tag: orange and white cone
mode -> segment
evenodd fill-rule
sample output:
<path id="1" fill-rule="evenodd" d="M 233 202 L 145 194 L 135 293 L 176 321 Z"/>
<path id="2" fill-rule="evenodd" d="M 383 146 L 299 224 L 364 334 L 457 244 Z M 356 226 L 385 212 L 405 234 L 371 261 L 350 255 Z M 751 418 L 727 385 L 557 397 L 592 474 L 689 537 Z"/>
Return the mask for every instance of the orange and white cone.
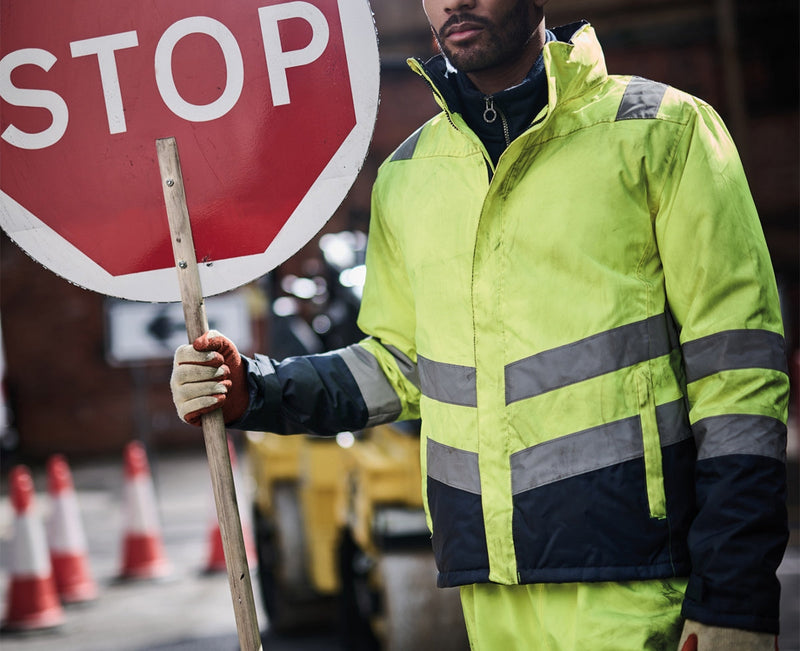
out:
<path id="1" fill-rule="evenodd" d="M 53 455 L 48 460 L 47 466 L 48 476 L 48 488 L 51 504 L 51 510 L 46 524 L 51 563 L 59 596 L 63 603 L 78 603 L 92 600 L 97 597 L 98 590 L 89 567 L 88 548 L 71 473 L 66 458 L 62 455 Z"/>
<path id="2" fill-rule="evenodd" d="M 165 577 L 171 570 L 164 552 L 153 484 L 146 453 L 141 443 L 134 441 L 127 445 L 124 453 L 125 471 L 124 504 L 125 531 L 123 542 L 123 559 L 119 579 L 151 579 Z"/>
<path id="3" fill-rule="evenodd" d="M 225 572 L 227 568 L 222 541 L 222 536 L 214 500 L 213 492 L 211 490 L 209 514 L 210 527 L 208 539 L 209 543 L 209 553 L 205 573 Z M 240 517 L 247 561 L 250 569 L 254 568 L 256 564 L 256 555 L 250 523 L 248 515 L 240 510 Z M 235 493 L 238 497 L 237 501 L 243 497 L 241 476 L 238 467 L 238 460 L 232 441 L 228 437 L 228 447 L 233 477 Z"/>
<path id="4" fill-rule="evenodd" d="M 7 606 L 2 629 L 10 631 L 28 631 L 50 628 L 61 625 L 65 619 L 57 592 L 49 556 L 43 522 L 36 512 L 33 482 L 28 468 L 21 465 L 12 469 L 9 479 L 11 501 L 15 510 L 14 535 L 11 551 L 10 579 L 7 596 Z"/>

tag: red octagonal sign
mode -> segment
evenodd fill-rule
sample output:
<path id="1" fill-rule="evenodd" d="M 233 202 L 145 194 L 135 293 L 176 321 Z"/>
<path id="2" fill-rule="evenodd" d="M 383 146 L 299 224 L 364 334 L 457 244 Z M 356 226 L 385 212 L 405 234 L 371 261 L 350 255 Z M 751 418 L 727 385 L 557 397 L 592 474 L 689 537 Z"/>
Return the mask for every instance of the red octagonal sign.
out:
<path id="1" fill-rule="evenodd" d="M 263 274 L 293 254 L 315 234 L 340 204 L 364 161 L 377 113 L 379 65 L 374 25 L 367 0 L 157 0 L 109 3 L 102 0 L 0 0 L 0 223 L 14 241 L 48 268 L 77 284 L 102 293 L 135 300 L 174 301 L 179 294 L 155 148 L 156 139 L 174 136 L 178 144 L 204 294 L 211 295 L 237 287 Z"/>

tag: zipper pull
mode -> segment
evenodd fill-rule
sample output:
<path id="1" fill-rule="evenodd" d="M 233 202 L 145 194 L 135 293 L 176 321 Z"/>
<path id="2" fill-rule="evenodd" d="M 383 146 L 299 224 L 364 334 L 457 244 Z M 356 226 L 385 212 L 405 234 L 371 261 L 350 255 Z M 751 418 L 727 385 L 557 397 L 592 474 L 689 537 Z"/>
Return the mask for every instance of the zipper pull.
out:
<path id="1" fill-rule="evenodd" d="M 494 102 L 493 97 L 489 96 L 484 97 L 486 105 L 485 110 L 483 114 L 483 118 L 486 123 L 490 124 L 494 122 L 497 118 L 497 111 L 494 107 Z"/>

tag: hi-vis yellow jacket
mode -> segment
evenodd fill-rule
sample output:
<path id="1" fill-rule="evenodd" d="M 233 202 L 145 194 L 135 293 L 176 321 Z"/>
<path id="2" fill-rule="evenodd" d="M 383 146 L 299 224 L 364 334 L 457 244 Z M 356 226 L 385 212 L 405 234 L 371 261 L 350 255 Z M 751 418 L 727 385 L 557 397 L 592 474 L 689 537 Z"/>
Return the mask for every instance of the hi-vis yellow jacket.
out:
<path id="1" fill-rule="evenodd" d="M 251 410 L 236 426 L 281 431 L 290 422 L 322 433 L 421 416 L 424 490 L 441 584 L 611 581 L 690 576 L 683 614 L 706 623 L 776 632 L 779 588 L 774 574 L 786 544 L 784 452 L 788 383 L 779 304 L 768 252 L 735 148 L 722 122 L 708 105 L 670 87 L 643 79 L 610 75 L 590 25 L 555 30 L 559 40 L 544 47 L 549 102 L 526 132 L 511 143 L 494 169 L 481 142 L 448 104 L 442 62 L 409 63 L 430 85 L 443 111 L 415 132 L 381 167 L 374 187 L 365 286 L 359 326 L 370 337 L 347 349 L 277 364 L 261 356 L 249 361 Z"/>

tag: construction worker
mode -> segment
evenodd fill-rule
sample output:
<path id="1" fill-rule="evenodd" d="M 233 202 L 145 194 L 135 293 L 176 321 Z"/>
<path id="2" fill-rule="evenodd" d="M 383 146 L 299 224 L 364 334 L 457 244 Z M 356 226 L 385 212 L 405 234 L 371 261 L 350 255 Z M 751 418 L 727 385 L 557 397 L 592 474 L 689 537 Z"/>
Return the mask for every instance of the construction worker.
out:
<path id="1" fill-rule="evenodd" d="M 788 380 L 777 291 L 768 251 L 735 147 L 718 115 L 707 104 L 676 89 L 640 78 L 608 75 L 595 33 L 587 22 L 546 30 L 543 0 L 422 0 L 442 53 L 429 61 L 409 60 L 410 67 L 429 84 L 442 111 L 412 134 L 380 168 L 373 190 L 366 281 L 358 323 L 367 338 L 342 350 L 276 362 L 264 356 L 241 357 L 232 342 L 215 332 L 177 350 L 171 384 L 178 413 L 189 423 L 219 406 L 230 428 L 326 434 L 421 416 L 423 487 L 440 587 L 459 586 L 472 649 L 773 650 L 779 625 L 779 585 L 776 574 L 788 537 L 785 506 L 785 453 Z"/>

